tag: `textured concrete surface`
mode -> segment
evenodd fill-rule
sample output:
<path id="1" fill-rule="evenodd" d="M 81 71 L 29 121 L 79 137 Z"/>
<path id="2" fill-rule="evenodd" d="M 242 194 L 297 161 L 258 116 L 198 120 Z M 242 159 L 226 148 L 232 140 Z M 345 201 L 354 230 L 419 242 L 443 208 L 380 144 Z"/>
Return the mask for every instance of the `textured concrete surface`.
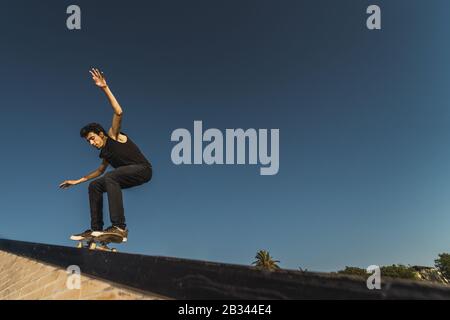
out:
<path id="1" fill-rule="evenodd" d="M 68 289 L 67 284 L 70 275 L 67 271 L 26 258 L 0 251 L 0 300 L 36 300 L 40 299 L 47 300 L 138 300 L 154 300 L 163 298 L 157 296 L 127 288 L 88 276 L 81 274 L 80 289 Z"/>

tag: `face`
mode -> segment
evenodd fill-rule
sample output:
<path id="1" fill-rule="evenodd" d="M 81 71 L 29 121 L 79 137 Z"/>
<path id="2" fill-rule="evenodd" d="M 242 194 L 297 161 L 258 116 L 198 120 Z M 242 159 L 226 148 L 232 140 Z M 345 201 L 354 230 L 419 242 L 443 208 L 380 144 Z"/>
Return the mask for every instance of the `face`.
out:
<path id="1" fill-rule="evenodd" d="M 87 136 L 86 135 L 86 140 L 94 147 L 98 149 L 100 149 L 104 146 L 105 142 L 105 137 L 103 133 L 101 131 L 99 135 L 93 132 L 89 132 Z"/>

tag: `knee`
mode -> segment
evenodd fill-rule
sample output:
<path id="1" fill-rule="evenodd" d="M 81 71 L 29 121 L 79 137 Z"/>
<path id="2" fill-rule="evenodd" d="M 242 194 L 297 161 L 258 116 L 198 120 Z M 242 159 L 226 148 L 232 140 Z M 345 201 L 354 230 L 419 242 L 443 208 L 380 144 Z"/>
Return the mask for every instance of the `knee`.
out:
<path id="1" fill-rule="evenodd" d="M 150 169 L 146 176 L 145 180 L 144 181 L 145 183 L 149 182 L 152 178 L 153 174 L 152 170 Z"/>
<path id="2" fill-rule="evenodd" d="M 99 181 L 95 180 L 93 181 L 89 184 L 89 185 L 88 189 L 90 193 L 95 192 L 99 192 L 100 190 L 100 185 Z"/>

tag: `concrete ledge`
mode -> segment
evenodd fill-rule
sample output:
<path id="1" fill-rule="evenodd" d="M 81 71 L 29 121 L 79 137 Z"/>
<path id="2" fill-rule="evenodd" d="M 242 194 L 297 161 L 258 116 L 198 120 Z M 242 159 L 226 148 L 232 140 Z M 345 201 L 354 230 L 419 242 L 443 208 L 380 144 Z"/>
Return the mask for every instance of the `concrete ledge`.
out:
<path id="1" fill-rule="evenodd" d="M 66 269 L 70 265 L 78 265 L 83 273 L 146 292 L 176 299 L 450 299 L 450 287 L 422 282 L 390 279 L 382 278 L 382 290 L 368 290 L 364 278 L 341 275 L 284 270 L 273 272 L 260 271 L 247 266 L 165 257 L 120 253 L 111 253 L 51 245 L 8 240 L 0 239 L 0 250 L 33 259 Z"/>

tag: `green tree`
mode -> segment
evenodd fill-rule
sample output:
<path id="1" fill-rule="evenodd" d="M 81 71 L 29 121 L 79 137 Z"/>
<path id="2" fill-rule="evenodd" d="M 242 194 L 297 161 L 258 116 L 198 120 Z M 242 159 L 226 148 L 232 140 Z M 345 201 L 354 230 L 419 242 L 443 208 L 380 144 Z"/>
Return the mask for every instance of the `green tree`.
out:
<path id="1" fill-rule="evenodd" d="M 342 270 L 338 271 L 339 274 L 354 275 L 365 277 L 368 277 L 369 275 L 366 271 L 366 270 L 361 268 L 353 267 L 346 266 L 344 270 Z"/>
<path id="2" fill-rule="evenodd" d="M 438 259 L 435 260 L 435 266 L 442 274 L 445 278 L 450 279 L 450 254 L 446 253 L 443 253 L 438 255 Z"/>
<path id="3" fill-rule="evenodd" d="M 395 265 L 381 267 L 381 275 L 384 276 L 394 278 L 408 279 L 413 280 L 417 280 L 419 279 L 417 273 L 414 269 L 409 266 L 400 265 L 402 264 L 397 265 L 393 264 Z"/>
<path id="4" fill-rule="evenodd" d="M 394 265 L 388 266 L 382 266 L 380 269 L 382 276 L 394 278 L 410 279 L 413 280 L 418 279 L 416 271 L 412 268 L 408 266 L 400 265 Z M 343 270 L 337 272 L 340 274 L 354 275 L 361 276 L 367 278 L 371 275 L 365 269 L 354 267 L 347 267 Z"/>
<path id="5" fill-rule="evenodd" d="M 256 268 L 272 271 L 276 270 L 280 268 L 277 263 L 281 262 L 277 260 L 273 260 L 268 251 L 264 250 L 259 250 L 254 258 L 257 260 L 252 263 L 256 266 Z"/>

